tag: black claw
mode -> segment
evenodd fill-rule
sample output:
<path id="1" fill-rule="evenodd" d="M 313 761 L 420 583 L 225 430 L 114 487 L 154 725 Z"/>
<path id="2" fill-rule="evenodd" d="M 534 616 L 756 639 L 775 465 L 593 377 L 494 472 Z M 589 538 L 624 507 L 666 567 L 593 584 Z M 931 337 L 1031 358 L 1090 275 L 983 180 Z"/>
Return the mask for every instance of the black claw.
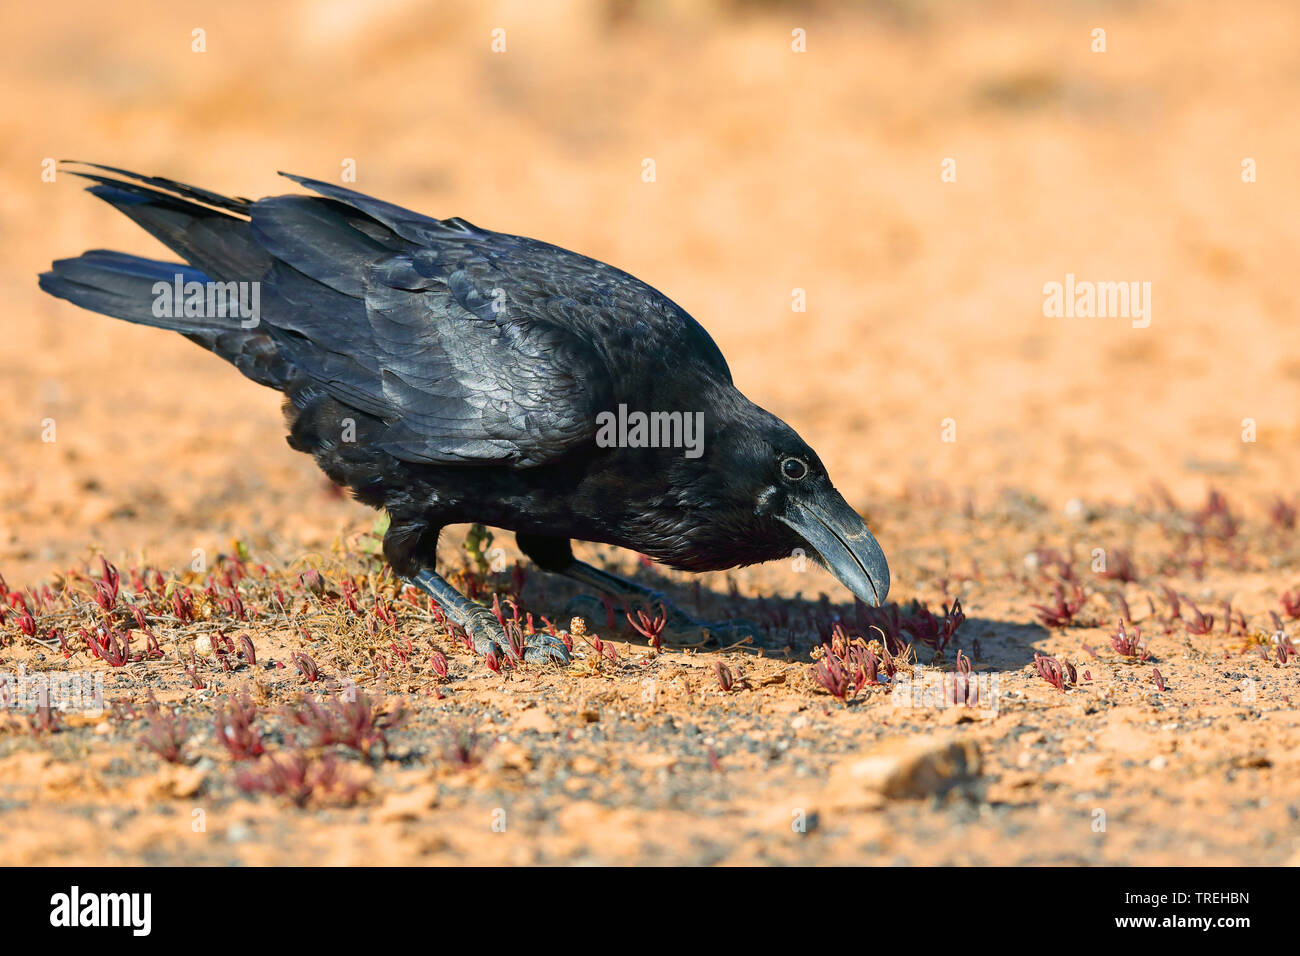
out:
<path id="1" fill-rule="evenodd" d="M 461 623 L 469 637 L 476 652 L 485 655 L 495 652 L 501 655 L 501 648 L 507 643 L 504 630 L 491 611 L 485 608 L 476 608 L 466 615 L 466 619 Z"/>
<path id="2" fill-rule="evenodd" d="M 475 650 L 485 656 L 493 653 L 500 660 L 519 660 L 504 629 L 491 611 L 484 607 L 471 612 L 470 619 L 465 625 Z M 567 665 L 570 661 L 570 654 L 562 640 L 544 631 L 526 637 L 523 650 L 523 660 L 530 663 L 542 663 L 553 661 Z"/>

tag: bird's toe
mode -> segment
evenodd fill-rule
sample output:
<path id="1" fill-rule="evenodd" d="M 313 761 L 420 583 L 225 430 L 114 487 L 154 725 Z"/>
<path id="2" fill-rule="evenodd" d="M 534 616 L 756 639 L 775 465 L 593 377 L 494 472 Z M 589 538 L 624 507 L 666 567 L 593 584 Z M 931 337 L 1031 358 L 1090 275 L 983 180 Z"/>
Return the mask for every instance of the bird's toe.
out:
<path id="1" fill-rule="evenodd" d="M 507 656 L 508 643 L 504 630 L 492 612 L 486 608 L 477 608 L 468 614 L 466 619 L 462 624 L 476 652 L 485 656 L 494 654 L 499 658 Z"/>
<path id="2" fill-rule="evenodd" d="M 522 661 L 533 663 L 554 662 L 567 665 L 572 657 L 562 639 L 546 632 L 539 632 L 521 637 L 517 630 L 513 631 L 514 641 L 489 608 L 480 608 L 472 611 L 465 626 L 476 651 L 485 656 L 493 653 L 499 660 Z"/>
<path id="3" fill-rule="evenodd" d="M 562 639 L 547 632 L 538 632 L 527 637 L 524 652 L 524 660 L 533 663 L 543 663 L 552 662 L 564 665 L 569 665 L 572 655 Z"/>

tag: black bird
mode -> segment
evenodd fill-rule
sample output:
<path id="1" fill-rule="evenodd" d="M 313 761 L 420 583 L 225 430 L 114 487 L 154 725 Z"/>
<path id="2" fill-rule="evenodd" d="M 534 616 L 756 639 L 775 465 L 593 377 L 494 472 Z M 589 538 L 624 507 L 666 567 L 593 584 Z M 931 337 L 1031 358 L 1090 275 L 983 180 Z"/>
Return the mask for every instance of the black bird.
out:
<path id="1" fill-rule="evenodd" d="M 316 194 L 244 199 L 97 164 L 81 164 L 91 192 L 120 210 L 186 261 L 178 265 L 100 249 L 57 262 L 39 278 L 43 290 L 98 313 L 176 331 L 236 366 L 249 379 L 283 392 L 291 447 L 311 454 L 328 477 L 391 518 L 382 549 L 394 571 L 432 596 L 485 653 L 509 646 L 492 612 L 462 596 L 435 571 L 435 543 L 444 525 L 473 522 L 513 530 L 521 550 L 538 566 L 622 597 L 649 599 L 653 592 L 573 558 L 571 538 L 630 548 L 673 568 L 697 572 L 731 568 L 803 553 L 821 562 L 860 600 L 878 606 L 889 590 L 889 570 L 878 541 L 831 483 L 819 458 L 792 428 L 739 393 L 719 348 L 699 324 L 668 298 L 624 271 L 543 242 L 481 229 L 460 218 L 437 220 L 329 183 L 287 176 Z M 562 644 L 543 635 L 525 651 L 529 659 L 568 658 Z M 636 427 L 637 415 L 659 414 L 658 448 Z M 699 624 L 673 608 L 673 625 Z M 632 425 L 625 433 L 608 426 L 615 416 Z M 702 413 L 702 433 L 685 445 Z"/>

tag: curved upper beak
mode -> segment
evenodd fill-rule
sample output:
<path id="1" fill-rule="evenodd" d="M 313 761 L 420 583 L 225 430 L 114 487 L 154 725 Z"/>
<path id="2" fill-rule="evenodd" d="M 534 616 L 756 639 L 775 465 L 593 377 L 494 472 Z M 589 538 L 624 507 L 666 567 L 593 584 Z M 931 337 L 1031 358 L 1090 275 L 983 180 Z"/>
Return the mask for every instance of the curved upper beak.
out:
<path id="1" fill-rule="evenodd" d="M 818 554 L 827 568 L 853 594 L 870 606 L 882 606 L 890 587 L 890 573 L 883 550 L 862 519 L 836 491 L 832 490 L 818 495 L 812 502 L 790 499 L 784 512 L 776 517 L 799 533 Z"/>

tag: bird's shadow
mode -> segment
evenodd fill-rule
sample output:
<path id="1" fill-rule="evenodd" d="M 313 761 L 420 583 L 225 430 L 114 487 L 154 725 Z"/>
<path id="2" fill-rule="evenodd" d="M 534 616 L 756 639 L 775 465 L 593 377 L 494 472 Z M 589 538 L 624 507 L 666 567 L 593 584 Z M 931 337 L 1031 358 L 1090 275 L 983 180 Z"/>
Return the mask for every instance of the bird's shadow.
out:
<path id="1" fill-rule="evenodd" d="M 682 579 L 643 565 L 628 579 L 658 592 L 679 609 L 701 621 L 722 625 L 708 642 L 684 644 L 705 652 L 727 650 L 749 651 L 808 662 L 814 649 L 828 641 L 837 623 L 851 636 L 878 637 L 875 631 L 863 626 L 863 618 L 853 601 L 834 601 L 825 592 L 810 600 L 801 593 L 790 595 L 752 596 L 716 588 L 717 577 Z M 1032 662 L 1036 643 L 1049 635 L 1040 624 L 967 614 L 938 659 L 934 648 L 922 643 L 913 643 L 919 663 L 952 669 L 959 648 L 979 671 L 1015 671 Z M 559 576 L 538 572 L 532 575 L 523 596 L 529 608 L 538 608 L 554 621 L 567 621 L 566 614 L 580 613 L 591 628 L 604 637 L 644 644 L 646 640 L 629 621 L 627 612 L 639 609 L 637 603 L 601 598 L 583 585 Z M 751 639 L 739 637 L 726 625 L 738 622 L 755 625 Z M 904 619 L 916 611 L 908 601 L 898 606 Z M 942 620 L 945 608 L 934 605 L 927 609 Z M 667 633 L 666 642 L 673 647 L 673 634 Z"/>

